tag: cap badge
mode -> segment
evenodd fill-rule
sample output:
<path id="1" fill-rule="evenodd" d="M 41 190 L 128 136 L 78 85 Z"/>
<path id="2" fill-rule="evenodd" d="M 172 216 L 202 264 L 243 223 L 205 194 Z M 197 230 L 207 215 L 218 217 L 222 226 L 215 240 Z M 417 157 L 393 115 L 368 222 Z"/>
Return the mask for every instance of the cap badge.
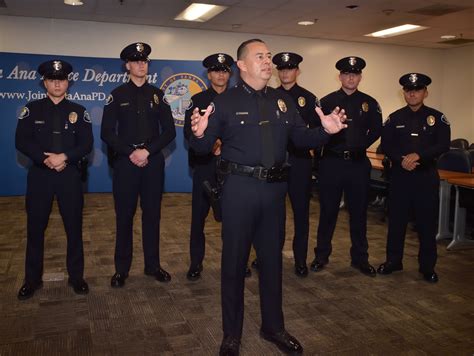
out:
<path id="1" fill-rule="evenodd" d="M 415 83 L 417 82 L 418 78 L 416 73 L 413 73 L 409 75 L 409 81 L 414 84 Z"/>
<path id="2" fill-rule="evenodd" d="M 363 102 L 362 105 L 362 109 L 364 112 L 368 112 L 369 108 L 369 106 L 367 102 Z"/>
<path id="3" fill-rule="evenodd" d="M 61 61 L 53 61 L 53 67 L 55 71 L 60 71 L 62 69 L 62 65 Z"/>
<path id="4" fill-rule="evenodd" d="M 290 56 L 289 53 L 283 53 L 281 57 L 283 62 L 288 62 L 290 60 Z"/>
<path id="5" fill-rule="evenodd" d="M 431 126 L 432 126 L 435 124 L 435 120 L 436 121 L 434 116 L 433 115 L 429 115 L 426 120 L 428 125 Z"/>
<path id="6" fill-rule="evenodd" d="M 287 107 L 285 101 L 282 99 L 278 99 L 277 103 L 280 110 L 284 113 L 288 112 L 287 111 Z"/>
<path id="7" fill-rule="evenodd" d="M 154 102 L 157 106 L 159 103 L 159 98 L 157 94 L 154 94 L 153 97 Z"/>
<path id="8" fill-rule="evenodd" d="M 217 58 L 218 62 L 222 64 L 223 63 L 225 62 L 225 55 L 223 54 L 218 54 Z"/>
<path id="9" fill-rule="evenodd" d="M 352 67 L 353 66 L 357 63 L 357 61 L 355 57 L 350 57 L 349 59 L 349 63 Z"/>
<path id="10" fill-rule="evenodd" d="M 302 96 L 301 95 L 298 99 L 298 104 L 300 107 L 304 107 L 306 103 L 306 101 L 304 97 Z"/>
<path id="11" fill-rule="evenodd" d="M 78 116 L 79 115 L 75 112 L 70 112 L 69 115 L 69 122 L 72 124 L 76 123 Z"/>
<path id="12" fill-rule="evenodd" d="M 137 43 L 136 46 L 136 50 L 141 53 L 141 51 L 142 53 L 144 49 L 144 45 L 141 43 Z"/>

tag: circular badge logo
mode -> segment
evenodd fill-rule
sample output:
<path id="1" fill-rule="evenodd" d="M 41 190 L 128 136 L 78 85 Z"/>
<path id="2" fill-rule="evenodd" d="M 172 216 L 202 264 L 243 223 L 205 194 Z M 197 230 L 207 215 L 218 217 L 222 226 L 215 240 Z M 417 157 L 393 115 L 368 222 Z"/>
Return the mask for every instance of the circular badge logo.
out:
<path id="1" fill-rule="evenodd" d="M 431 126 L 432 126 L 435 124 L 435 120 L 436 121 L 434 116 L 433 115 L 429 115 L 426 120 L 428 125 Z"/>
<path id="2" fill-rule="evenodd" d="M 171 76 L 164 81 L 160 88 L 164 93 L 163 101 L 170 106 L 174 121 L 176 126 L 184 126 L 185 113 L 192 105 L 191 96 L 208 89 L 203 80 L 194 74 L 186 73 L 179 73 Z"/>

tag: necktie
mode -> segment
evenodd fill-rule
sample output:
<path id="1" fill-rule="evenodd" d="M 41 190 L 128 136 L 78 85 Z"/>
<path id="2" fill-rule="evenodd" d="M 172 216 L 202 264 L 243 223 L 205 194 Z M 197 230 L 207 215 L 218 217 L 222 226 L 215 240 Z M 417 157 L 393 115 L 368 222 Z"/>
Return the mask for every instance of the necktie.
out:
<path id="1" fill-rule="evenodd" d="M 52 110 L 52 129 L 53 133 L 52 140 L 52 150 L 50 150 L 54 153 L 61 153 L 62 151 L 62 124 L 60 112 L 59 108 L 55 105 Z"/>
<path id="2" fill-rule="evenodd" d="M 272 127 L 270 120 L 270 111 L 267 106 L 266 100 L 262 91 L 256 91 L 257 101 L 257 105 L 259 117 L 259 122 L 261 142 L 261 163 L 265 168 L 269 168 L 273 166 L 275 162 L 274 147 L 274 141 Z"/>

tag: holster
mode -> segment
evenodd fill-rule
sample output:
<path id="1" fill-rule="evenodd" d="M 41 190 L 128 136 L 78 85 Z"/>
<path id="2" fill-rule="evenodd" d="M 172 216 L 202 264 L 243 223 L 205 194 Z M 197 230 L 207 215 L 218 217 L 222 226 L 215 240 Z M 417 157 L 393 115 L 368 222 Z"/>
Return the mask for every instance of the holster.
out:
<path id="1" fill-rule="evenodd" d="M 84 183 L 87 179 L 88 175 L 88 162 L 89 164 L 88 158 L 87 156 L 83 156 L 76 164 L 79 171 L 80 173 L 81 179 Z"/>
<path id="2" fill-rule="evenodd" d="M 221 187 L 220 185 L 214 186 L 212 186 L 210 182 L 207 180 L 203 182 L 203 187 L 205 192 L 209 199 L 213 212 L 214 218 L 217 222 L 221 222 L 222 220 L 221 200 Z"/>

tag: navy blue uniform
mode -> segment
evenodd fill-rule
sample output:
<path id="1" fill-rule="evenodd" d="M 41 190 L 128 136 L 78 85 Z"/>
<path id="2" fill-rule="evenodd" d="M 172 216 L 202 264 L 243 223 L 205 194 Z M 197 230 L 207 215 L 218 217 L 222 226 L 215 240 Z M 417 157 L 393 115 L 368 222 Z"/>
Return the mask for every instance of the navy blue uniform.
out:
<path id="1" fill-rule="evenodd" d="M 163 91 L 147 83 L 139 87 L 130 81 L 113 90 L 104 108 L 101 131 L 101 137 L 117 155 L 113 165 L 113 192 L 115 204 L 116 220 L 116 233 L 115 266 L 118 273 L 127 275 L 131 265 L 133 246 L 133 221 L 139 195 L 142 212 L 142 235 L 145 266 L 145 270 L 151 272 L 156 271 L 160 267 L 159 254 L 159 243 L 161 203 L 164 179 L 164 156 L 162 151 L 174 138 L 176 134 L 173 119 L 170 108 L 163 100 Z M 143 167 L 138 167 L 130 161 L 129 156 L 136 148 L 145 148 L 149 151 L 148 164 Z"/>
<path id="2" fill-rule="evenodd" d="M 229 174 L 226 179 L 222 191 L 222 235 L 223 245 L 222 252 L 221 287 L 224 336 L 241 338 L 244 310 L 244 275 L 251 245 L 254 244 L 259 264 L 259 282 L 263 331 L 272 333 L 284 330 L 282 306 L 282 250 L 285 234 L 285 197 L 287 190 L 287 182 L 269 182 L 248 176 Z M 263 147 L 262 130 L 263 125 L 270 125 L 272 136 L 271 152 L 276 166 L 285 163 L 287 146 L 289 138 L 301 147 L 312 147 L 326 143 L 329 136 L 322 128 L 308 129 L 297 112 L 292 99 L 281 91 L 267 87 L 260 91 L 256 91 L 243 82 L 216 97 L 215 111 L 209 118 L 208 126 L 203 138 L 192 137 L 190 141 L 191 146 L 196 152 L 205 154 L 211 151 L 213 145 L 217 138 L 222 140 L 221 155 L 223 160 L 253 167 L 263 167 L 265 152 L 270 147 Z M 263 118 L 259 112 L 266 113 Z"/>
<path id="3" fill-rule="evenodd" d="M 371 165 L 369 160 L 366 156 L 366 149 L 380 137 L 382 124 L 381 110 L 376 100 L 370 96 L 357 90 L 348 96 L 342 88 L 320 99 L 323 110 L 326 114 L 338 106 L 346 111 L 348 128 L 330 137 L 329 143 L 324 146 L 319 168 L 320 196 L 320 216 L 317 237 L 317 245 L 315 249 L 316 261 L 324 264 L 328 262 L 332 249 L 331 242 L 337 220 L 342 193 L 347 204 L 350 217 L 350 235 L 352 244 L 350 252 L 353 265 L 360 265 L 368 262 L 367 221 L 368 195 Z"/>
<path id="4" fill-rule="evenodd" d="M 419 256 L 420 273 L 433 273 L 437 257 L 436 238 L 436 217 L 438 205 L 439 177 L 436 166 L 436 160 L 443 153 L 449 150 L 450 140 L 450 127 L 448 122 L 441 112 L 423 105 L 415 112 L 407 106 L 392 113 L 384 124 L 382 132 L 382 149 L 392 162 L 392 170 L 389 195 L 389 223 L 387 243 L 387 261 L 396 265 L 402 263 L 405 234 L 411 211 L 415 212 L 415 219 L 420 242 Z M 419 165 L 412 171 L 405 170 L 401 165 L 404 156 L 410 153 L 416 153 L 420 156 Z"/>
<path id="5" fill-rule="evenodd" d="M 191 266 L 194 267 L 202 263 L 205 253 L 205 236 L 204 232 L 205 220 L 209 212 L 211 204 L 203 188 L 203 182 L 207 180 L 214 186 L 216 185 L 216 164 L 217 158 L 212 152 L 205 155 L 197 155 L 191 147 L 189 147 L 188 154 L 189 164 L 193 171 L 192 204 L 191 233 L 190 231 L 190 246 Z M 212 87 L 191 97 L 193 105 L 185 114 L 184 135 L 188 142 L 192 135 L 191 126 L 191 115 L 197 106 L 202 112 L 206 110 L 209 105 L 218 94 Z"/>
<path id="6" fill-rule="evenodd" d="M 44 233 L 47 226 L 54 196 L 56 196 L 60 213 L 64 224 L 67 238 L 67 270 L 71 281 L 83 280 L 84 260 L 82 236 L 82 221 L 83 195 L 81 177 L 76 164 L 92 150 L 93 138 L 90 118 L 84 107 L 65 99 L 55 105 L 47 96 L 46 98 L 28 103 L 20 115 L 16 131 L 16 148 L 31 159 L 33 163 L 28 172 L 26 199 L 27 223 L 27 243 L 25 267 L 25 282 L 33 287 L 38 286 L 41 282 L 43 271 L 44 241 Z M 60 172 L 49 168 L 43 163 L 46 158 L 45 152 L 58 153 L 64 153 L 67 157 L 67 166 Z"/>
<path id="7" fill-rule="evenodd" d="M 288 162 L 291 166 L 289 173 L 288 184 L 288 193 L 293 210 L 294 224 L 294 230 L 293 249 L 295 265 L 306 265 L 308 245 L 309 225 L 309 209 L 311 193 L 312 169 L 312 157 L 308 149 L 298 149 L 291 140 L 288 145 L 288 151 L 289 153 Z M 321 125 L 320 119 L 315 111 L 315 106 L 319 105 L 319 101 L 314 94 L 296 84 L 287 91 L 282 85 L 277 89 L 281 90 L 291 96 L 299 112 L 307 127 L 313 128 Z"/>

